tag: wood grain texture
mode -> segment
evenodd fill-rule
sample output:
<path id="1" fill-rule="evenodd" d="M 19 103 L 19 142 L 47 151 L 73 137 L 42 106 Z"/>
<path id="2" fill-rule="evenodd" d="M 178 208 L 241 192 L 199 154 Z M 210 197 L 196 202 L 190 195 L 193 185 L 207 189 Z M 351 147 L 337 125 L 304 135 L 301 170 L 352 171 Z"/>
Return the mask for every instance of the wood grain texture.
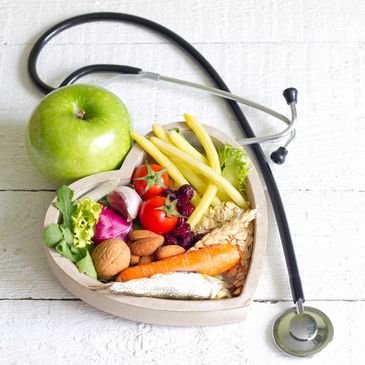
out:
<path id="1" fill-rule="evenodd" d="M 271 211 L 268 251 L 256 296 L 255 302 L 247 321 L 241 324 L 214 328 L 167 328 L 127 322 L 102 313 L 73 298 L 52 276 L 47 268 L 40 235 L 44 213 L 54 193 L 45 189 L 55 189 L 38 174 L 27 159 L 24 143 L 25 125 L 41 95 L 32 85 L 26 72 L 26 62 L 32 44 L 45 29 L 66 17 L 93 11 L 119 11 L 143 16 L 164 24 L 192 42 L 218 70 L 234 92 L 270 106 L 286 114 L 288 110 L 280 93 L 285 87 L 294 86 L 299 89 L 299 119 L 297 139 L 291 148 L 285 166 L 272 166 L 280 187 L 290 222 L 308 301 L 327 312 L 335 324 L 335 339 L 328 349 L 305 362 L 309 364 L 362 364 L 365 289 L 363 279 L 365 271 L 364 250 L 365 184 L 364 163 L 365 35 L 364 28 L 365 4 L 363 0 L 304 0 L 294 1 L 218 0 L 213 2 L 206 0 L 136 0 L 81 0 L 77 1 L 59 0 L 0 0 L 0 312 L 0 364 L 70 364 L 74 363 L 173 364 L 189 363 L 204 364 L 288 364 L 298 360 L 286 357 L 273 348 L 269 328 L 273 317 L 289 306 L 290 302 L 272 304 L 266 300 L 289 300 L 290 296 L 277 228 Z M 50 83 L 57 85 L 69 72 L 82 65 L 104 61 L 141 66 L 145 69 L 200 82 L 209 82 L 197 67 L 164 39 L 130 25 L 98 23 L 65 32 L 45 48 L 40 58 L 40 74 Z M 124 81 L 108 85 L 127 102 L 138 132 L 147 132 L 152 121 L 167 122 L 180 119 L 183 112 L 188 112 L 234 136 L 242 135 L 222 102 L 199 93 L 191 94 L 180 89 L 146 82 L 137 84 Z M 244 109 L 259 135 L 281 128 L 260 113 Z M 105 82 L 106 76 L 86 78 L 85 82 Z M 263 148 L 269 153 L 274 148 L 270 143 Z"/>
<path id="2" fill-rule="evenodd" d="M 136 0 L 109 0 L 105 2 L 93 0 L 80 0 L 76 3 L 68 1 L 27 0 L 26 8 L 16 1 L 1 0 L 1 17 L 6 20 L 0 40 L 14 44 L 35 41 L 37 34 L 49 25 L 83 12 L 102 11 L 114 11 L 135 14 L 161 23 L 168 27 L 178 29 L 182 35 L 191 41 L 216 42 L 234 42 L 247 41 L 252 43 L 289 41 L 293 42 L 350 41 L 365 41 L 362 18 L 365 16 L 365 12 L 362 0 L 350 0 L 345 2 L 340 0 L 318 2 L 314 0 L 301 0 L 293 2 L 284 0 L 271 1 L 239 0 L 216 0 L 213 5 L 209 0 L 160 0 L 156 1 Z M 106 38 L 111 44 L 117 40 L 109 34 L 110 26 L 92 27 L 96 32 L 90 33 L 88 28 L 81 29 L 77 42 L 82 43 L 104 43 Z M 114 28 L 121 33 L 125 42 L 160 42 L 161 40 L 153 35 L 131 27 L 126 30 L 121 27 Z M 25 16 L 33 21 L 18 21 Z M 62 36 L 57 42 L 66 42 Z"/>

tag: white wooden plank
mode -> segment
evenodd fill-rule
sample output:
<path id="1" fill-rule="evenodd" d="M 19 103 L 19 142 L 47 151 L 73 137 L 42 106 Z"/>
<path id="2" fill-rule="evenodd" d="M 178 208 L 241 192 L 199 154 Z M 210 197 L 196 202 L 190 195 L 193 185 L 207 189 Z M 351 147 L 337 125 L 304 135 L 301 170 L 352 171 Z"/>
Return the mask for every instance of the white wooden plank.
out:
<path id="1" fill-rule="evenodd" d="M 198 0 L 171 1 L 167 0 L 147 1 L 110 0 L 101 3 L 93 0 L 80 0 L 76 2 L 65 1 L 27 0 L 26 8 L 22 3 L 3 0 L 0 9 L 0 17 L 6 20 L 0 41 L 13 44 L 34 41 L 37 35 L 52 25 L 71 16 L 94 11 L 115 11 L 133 14 L 154 20 L 174 30 L 191 41 L 212 42 L 238 42 L 247 41 L 251 42 L 314 41 L 365 41 L 362 19 L 365 14 L 362 0 L 352 0 L 344 2 L 340 0 L 318 2 L 314 0 L 290 2 L 283 0 L 273 1 L 237 0 L 217 0 L 213 4 L 206 0 Z M 91 26 L 86 28 L 81 27 L 74 41 L 84 43 L 102 43 L 115 41 L 115 32 L 119 37 L 118 41 L 131 42 L 161 42 L 160 38 L 124 25 L 120 26 Z M 61 36 L 58 41 L 63 43 L 66 39 Z"/>
<path id="2" fill-rule="evenodd" d="M 99 311 L 80 301 L 0 301 L 0 344 L 1 364 L 39 364 L 43 363 L 66 364 L 94 363 L 135 365 L 156 364 L 163 365 L 186 364 L 235 364 L 270 365 L 274 363 L 278 365 L 290 364 L 300 360 L 283 355 L 274 346 L 271 335 L 271 327 L 274 317 L 292 305 L 288 303 L 253 303 L 247 320 L 239 324 L 215 327 L 196 327 L 188 328 L 155 326 L 125 321 Z M 365 314 L 365 302 L 317 302 L 313 305 L 326 312 L 333 322 L 335 330 L 334 341 L 322 352 L 303 361 L 307 364 L 328 364 L 359 365 L 363 363 L 363 346 L 361 341 Z"/>
<path id="3" fill-rule="evenodd" d="M 82 0 L 75 2 L 63 0 L 0 0 L 0 189 L 49 189 L 54 187 L 39 177 L 27 160 L 24 145 L 24 128 L 31 112 L 41 96 L 31 84 L 26 72 L 26 62 L 31 45 L 45 29 L 66 17 L 93 11 L 116 11 L 136 14 L 162 23 L 193 42 L 222 74 L 233 91 L 288 113 L 280 93 L 287 85 L 299 88 L 299 113 L 298 138 L 292 147 L 285 167 L 273 167 L 281 187 L 296 246 L 308 303 L 323 309 L 335 323 L 335 339 L 328 349 L 305 362 L 311 364 L 332 364 L 357 365 L 363 363 L 363 344 L 364 302 L 310 302 L 310 299 L 364 299 L 364 227 L 364 135 L 365 35 L 364 29 L 365 4 L 363 0 L 340 0 L 260 1 L 218 0 L 213 3 L 205 0 L 168 1 Z M 161 364 L 189 363 L 198 364 L 288 364 L 299 360 L 282 356 L 272 345 L 270 331 L 271 319 L 291 303 L 255 303 L 247 321 L 241 324 L 214 328 L 168 328 L 132 323 L 102 313 L 79 301 L 29 300 L 5 300 L 27 298 L 73 298 L 51 275 L 44 260 L 40 236 L 43 215 L 53 192 L 0 192 L 0 300 L 0 364 L 86 363 Z M 131 26 L 107 23 L 84 26 L 64 33 L 45 49 L 41 57 L 42 75 L 55 84 L 76 67 L 89 63 L 109 61 L 140 66 L 150 70 L 203 82 L 207 81 L 192 63 L 159 37 Z M 161 122 L 179 119 L 182 113 L 188 111 L 234 135 L 240 134 L 226 109 L 198 94 L 191 95 L 163 86 L 158 89 L 147 84 L 112 86 L 127 102 L 140 132 L 146 131 L 153 119 Z M 262 277 L 256 295 L 257 299 L 289 299 L 284 262 L 271 211 L 270 239 Z M 274 130 L 276 125 L 256 112 L 247 111 L 250 120 L 269 125 L 257 128 L 258 133 Z"/>
<path id="4" fill-rule="evenodd" d="M 302 192 L 299 196 L 295 193 L 287 193 L 286 200 L 290 223 L 297 252 L 299 265 L 302 270 L 302 276 L 304 287 L 308 300 L 337 299 L 365 299 L 365 284 L 359 280 L 365 271 L 365 249 L 363 244 L 364 230 L 362 223 L 365 212 L 365 195 L 351 192 Z M 42 223 L 46 209 L 53 196 L 53 192 L 0 192 L 0 261 L 4 263 L 0 267 L 0 298 L 73 298 L 55 280 L 47 266 L 43 250 L 44 244 L 41 239 Z M 255 298 L 262 300 L 291 299 L 284 260 L 272 212 L 270 212 L 270 226 L 267 256 L 265 260 L 263 272 Z M 349 218 L 344 223 L 344 216 Z"/>

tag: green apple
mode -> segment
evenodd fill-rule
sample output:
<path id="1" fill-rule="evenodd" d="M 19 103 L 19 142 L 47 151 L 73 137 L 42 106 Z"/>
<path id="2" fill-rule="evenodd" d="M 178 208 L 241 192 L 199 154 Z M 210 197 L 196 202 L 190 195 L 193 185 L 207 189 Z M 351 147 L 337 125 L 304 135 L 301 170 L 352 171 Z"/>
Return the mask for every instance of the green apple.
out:
<path id="1" fill-rule="evenodd" d="M 38 170 L 49 180 L 58 184 L 68 184 L 87 175 L 119 168 L 131 145 L 130 131 L 131 125 L 130 116 L 123 102 L 116 95 L 101 87 L 79 84 L 60 88 L 52 92 L 43 99 L 34 111 L 29 122 L 26 134 L 26 146 L 30 158 Z"/>

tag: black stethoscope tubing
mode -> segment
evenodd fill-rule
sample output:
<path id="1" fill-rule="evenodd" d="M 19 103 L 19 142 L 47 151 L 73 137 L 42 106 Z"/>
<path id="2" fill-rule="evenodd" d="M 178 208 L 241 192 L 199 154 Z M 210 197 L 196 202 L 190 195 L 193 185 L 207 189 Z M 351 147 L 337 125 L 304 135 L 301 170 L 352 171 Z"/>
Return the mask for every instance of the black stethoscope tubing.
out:
<path id="1" fill-rule="evenodd" d="M 210 63 L 189 43 L 177 34 L 165 27 L 159 24 L 144 18 L 128 14 L 111 12 L 98 12 L 80 15 L 65 20 L 57 24 L 44 33 L 33 46 L 28 59 L 28 70 L 30 77 L 40 91 L 46 94 L 56 89 L 43 82 L 40 78 L 37 71 L 37 61 L 40 53 L 44 46 L 53 38 L 65 30 L 81 24 L 97 21 L 121 21 L 139 25 L 152 30 L 176 44 L 185 52 L 208 74 L 210 78 L 219 89 L 230 92 L 224 81 Z M 289 275 L 290 286 L 294 303 L 305 301 L 293 244 L 285 211 L 277 185 L 269 165 L 263 152 L 259 144 L 253 144 L 251 147 L 258 163 L 270 197 L 277 222 Z M 73 83 L 78 79 L 88 74 L 96 72 L 109 72 L 137 74 L 141 69 L 129 66 L 121 65 L 98 64 L 86 66 L 79 69 L 74 72 L 64 80 L 60 86 L 68 85 Z M 230 100 L 226 101 L 241 127 L 247 137 L 256 137 L 253 131 L 237 102 Z"/>

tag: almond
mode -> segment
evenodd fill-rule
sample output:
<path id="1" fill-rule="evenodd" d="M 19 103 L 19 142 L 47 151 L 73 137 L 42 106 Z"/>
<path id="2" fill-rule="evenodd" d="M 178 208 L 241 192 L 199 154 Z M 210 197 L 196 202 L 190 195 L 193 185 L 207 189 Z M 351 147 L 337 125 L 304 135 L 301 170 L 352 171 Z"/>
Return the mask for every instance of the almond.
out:
<path id="1" fill-rule="evenodd" d="M 132 254 L 138 256 L 145 256 L 153 254 L 163 243 L 165 238 L 161 235 L 156 235 L 153 237 L 145 238 L 137 240 L 130 245 L 130 249 Z"/>
<path id="2" fill-rule="evenodd" d="M 176 256 L 184 253 L 185 251 L 186 250 L 182 247 L 177 245 L 169 245 L 161 247 L 156 251 L 156 259 L 158 260 L 162 260 L 167 258 L 170 257 Z"/>
<path id="3" fill-rule="evenodd" d="M 139 261 L 138 264 L 139 265 L 149 263 L 154 261 L 154 255 L 150 255 L 146 256 L 142 256 Z"/>
<path id="4" fill-rule="evenodd" d="M 146 238 L 150 238 L 158 236 L 157 234 L 151 231 L 147 230 L 135 230 L 131 232 L 130 232 L 128 236 L 129 240 L 134 241 L 135 241 Z"/>
<path id="5" fill-rule="evenodd" d="M 139 260 L 140 260 L 140 256 L 132 255 L 131 256 L 130 261 L 130 265 L 132 266 L 138 264 Z"/>

